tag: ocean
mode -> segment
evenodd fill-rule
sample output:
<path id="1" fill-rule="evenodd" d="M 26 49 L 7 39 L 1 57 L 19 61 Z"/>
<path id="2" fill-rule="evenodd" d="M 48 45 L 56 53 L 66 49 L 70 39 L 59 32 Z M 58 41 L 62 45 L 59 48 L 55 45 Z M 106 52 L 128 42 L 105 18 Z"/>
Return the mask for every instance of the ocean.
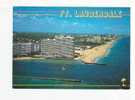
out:
<path id="1" fill-rule="evenodd" d="M 108 55 L 99 59 L 97 63 L 101 63 L 99 64 L 85 64 L 80 61 L 74 60 L 56 60 L 52 59 L 40 60 L 27 60 L 13 61 L 13 84 L 49 84 L 51 83 L 56 84 L 54 83 L 60 84 L 64 83 L 58 80 L 68 79 L 77 80 L 81 81 L 78 83 L 81 84 L 108 85 L 120 85 L 121 83 L 121 79 L 124 78 L 126 78 L 130 83 L 130 37 L 123 37 L 125 38 L 121 38 L 114 43 L 112 47 L 109 51 Z M 55 79 L 55 83 L 51 81 L 54 79 Z M 71 83 L 69 82 L 69 84 L 73 84 Z"/>

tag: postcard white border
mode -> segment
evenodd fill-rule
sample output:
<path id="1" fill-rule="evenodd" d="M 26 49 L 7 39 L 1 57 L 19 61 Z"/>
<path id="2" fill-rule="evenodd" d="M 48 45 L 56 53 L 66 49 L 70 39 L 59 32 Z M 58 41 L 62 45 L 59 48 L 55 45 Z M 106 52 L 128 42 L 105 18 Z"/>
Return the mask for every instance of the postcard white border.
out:
<path id="1" fill-rule="evenodd" d="M 10 0 L 2 0 L 0 8 L 0 35 L 1 33 L 0 40 L 0 90 L 0 98 L 4 100 L 29 100 L 27 99 L 35 100 L 39 99 L 39 100 L 43 99 L 44 100 L 76 100 L 74 99 L 81 100 L 108 100 L 119 100 L 123 99 L 124 100 L 133 99 L 135 94 L 135 49 L 134 51 L 135 45 L 135 4 L 134 0 L 121 0 L 117 1 L 113 0 Z M 127 90 L 121 90 L 113 89 L 105 90 L 101 89 L 101 90 L 90 89 L 86 90 L 80 89 L 33 89 L 12 89 L 12 26 L 12 7 L 15 6 L 65 6 L 70 7 L 70 6 L 97 7 L 130 7 L 131 9 L 131 30 L 130 34 L 131 38 L 131 64 L 130 69 L 131 77 L 131 89 Z"/>

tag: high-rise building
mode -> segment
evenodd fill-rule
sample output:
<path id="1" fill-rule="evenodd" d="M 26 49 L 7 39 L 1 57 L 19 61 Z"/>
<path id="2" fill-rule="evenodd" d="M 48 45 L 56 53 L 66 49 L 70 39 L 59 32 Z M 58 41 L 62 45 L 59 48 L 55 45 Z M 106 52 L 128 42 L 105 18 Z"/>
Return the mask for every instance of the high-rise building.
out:
<path id="1" fill-rule="evenodd" d="M 39 43 L 34 43 L 29 42 L 25 43 L 13 43 L 13 55 L 16 56 L 25 56 L 33 54 L 38 54 L 39 52 L 40 46 L 39 48 Z"/>
<path id="2" fill-rule="evenodd" d="M 68 36 L 64 37 L 66 36 L 55 36 L 55 38 L 53 39 L 45 39 L 41 40 L 41 46 L 40 44 L 41 48 L 41 55 L 42 55 L 48 58 L 48 57 L 53 58 L 73 58 L 74 56 L 74 48 L 73 37 Z"/>
<path id="3" fill-rule="evenodd" d="M 32 54 L 39 54 L 40 52 L 40 45 L 39 41 L 35 41 L 37 42 L 32 43 Z"/>
<path id="4" fill-rule="evenodd" d="M 28 42 L 30 43 L 13 43 L 13 55 L 15 56 L 19 56 L 30 55 L 32 52 L 32 43 Z"/>

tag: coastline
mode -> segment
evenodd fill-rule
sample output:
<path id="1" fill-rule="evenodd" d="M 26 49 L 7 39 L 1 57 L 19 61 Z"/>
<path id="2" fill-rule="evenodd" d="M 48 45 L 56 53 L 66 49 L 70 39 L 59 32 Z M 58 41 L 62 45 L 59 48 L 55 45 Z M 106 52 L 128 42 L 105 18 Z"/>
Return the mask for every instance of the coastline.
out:
<path id="1" fill-rule="evenodd" d="M 100 57 L 98 57 L 95 59 L 95 63 L 98 63 L 100 59 L 101 59 L 107 56 L 110 52 L 112 47 L 116 44 L 119 39 L 115 39 L 117 40 L 113 40 L 111 44 L 111 48 L 108 48 L 104 56 Z"/>
<path id="2" fill-rule="evenodd" d="M 74 59 L 79 60 L 83 62 L 83 63 L 90 64 L 96 63 L 102 58 L 108 55 L 110 51 L 110 49 L 114 44 L 117 40 L 113 40 L 111 41 L 110 41 L 105 44 L 98 46 L 95 47 L 91 49 L 89 49 L 77 51 L 78 54 L 79 52 L 80 56 L 77 58 Z M 38 57 L 40 56 L 36 57 L 32 57 L 28 56 L 29 57 L 17 57 L 12 59 L 16 61 L 17 60 L 36 60 L 36 59 L 40 60 L 41 59 L 42 60 L 46 58 L 42 57 Z"/>
<path id="3" fill-rule="evenodd" d="M 80 55 L 79 59 L 83 62 L 85 63 L 92 64 L 92 63 L 96 63 L 102 58 L 108 55 L 110 51 L 110 49 L 113 45 L 116 40 L 111 40 L 113 41 L 108 42 L 105 44 L 95 47 L 94 48 L 81 51 L 79 51 Z"/>
<path id="4" fill-rule="evenodd" d="M 37 57 L 39 58 L 34 57 L 36 58 L 32 57 L 15 57 L 17 58 L 13 58 L 13 60 L 32 60 L 39 59 L 43 59 L 45 58 Z"/>

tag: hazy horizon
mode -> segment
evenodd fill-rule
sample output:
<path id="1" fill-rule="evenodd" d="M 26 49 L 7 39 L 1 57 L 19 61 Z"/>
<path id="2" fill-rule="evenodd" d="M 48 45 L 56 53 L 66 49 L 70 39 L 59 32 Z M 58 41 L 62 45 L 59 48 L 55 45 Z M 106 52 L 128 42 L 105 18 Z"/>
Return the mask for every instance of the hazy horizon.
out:
<path id="1" fill-rule="evenodd" d="M 130 8 L 120 8 L 102 7 L 14 7 L 13 12 L 13 31 L 16 32 L 34 32 L 47 33 L 45 32 L 54 33 L 62 33 L 67 34 L 71 33 L 76 34 L 89 34 L 93 33 L 100 34 L 104 34 L 108 33 L 115 34 L 122 34 L 126 35 L 127 33 L 129 36 L 130 32 Z M 68 16 L 61 17 L 60 14 L 63 10 L 67 11 L 68 10 L 69 15 L 74 15 L 74 11 L 77 10 L 78 12 L 81 11 L 87 11 L 91 12 L 89 13 L 96 12 L 100 13 L 109 12 L 114 15 L 119 15 L 116 13 L 121 12 L 121 15 L 119 19 L 119 17 L 113 18 L 114 17 L 105 18 L 101 16 L 95 17 L 80 17 L 78 18 L 74 16 L 72 17 L 66 17 Z"/>

